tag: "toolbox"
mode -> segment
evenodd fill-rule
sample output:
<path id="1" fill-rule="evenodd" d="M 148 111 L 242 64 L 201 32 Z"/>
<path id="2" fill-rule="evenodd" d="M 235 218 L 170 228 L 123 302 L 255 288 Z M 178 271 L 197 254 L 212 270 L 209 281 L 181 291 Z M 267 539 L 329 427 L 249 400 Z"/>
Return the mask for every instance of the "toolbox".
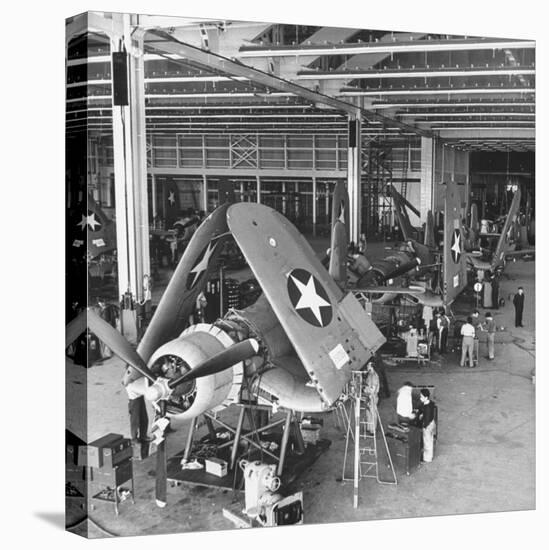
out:
<path id="1" fill-rule="evenodd" d="M 205 459 L 205 471 L 218 477 L 225 477 L 228 472 L 228 465 L 227 461 L 218 458 L 213 457 Z"/>
<path id="2" fill-rule="evenodd" d="M 78 465 L 87 466 L 94 468 L 112 468 L 132 456 L 131 440 L 126 438 L 119 434 L 110 433 L 86 445 L 79 446 L 78 453 Z"/>
<path id="3" fill-rule="evenodd" d="M 85 467 L 81 466 L 71 465 L 67 465 L 65 471 L 65 478 L 66 482 L 73 481 L 82 481 L 86 479 L 86 471 Z"/>
<path id="4" fill-rule="evenodd" d="M 118 486 L 132 479 L 132 464 L 131 460 L 127 460 L 127 461 L 120 463 L 112 469 L 98 468 L 91 468 L 91 481 L 113 488 Z"/>
<path id="5" fill-rule="evenodd" d="M 422 430 L 411 425 L 405 432 L 390 429 L 386 434 L 387 442 L 395 470 L 399 473 L 404 473 L 408 475 L 418 468 L 421 460 L 422 444 Z"/>

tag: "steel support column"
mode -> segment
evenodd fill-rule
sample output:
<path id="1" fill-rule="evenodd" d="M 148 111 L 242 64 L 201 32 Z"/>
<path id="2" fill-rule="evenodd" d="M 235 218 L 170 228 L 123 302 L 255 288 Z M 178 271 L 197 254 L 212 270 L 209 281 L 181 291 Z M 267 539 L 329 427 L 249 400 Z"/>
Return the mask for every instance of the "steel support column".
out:
<path id="1" fill-rule="evenodd" d="M 157 211 L 156 194 L 157 190 L 156 189 L 156 178 L 154 173 L 152 174 L 151 175 L 151 190 L 152 206 L 152 210 L 153 220 L 157 220 L 156 219 L 158 213 Z"/>
<path id="2" fill-rule="evenodd" d="M 426 222 L 428 210 L 433 210 L 433 197 L 434 175 L 434 142 L 432 138 L 425 137 L 421 136 L 421 170 L 420 193 L 420 219 L 421 223 Z"/>
<path id="3" fill-rule="evenodd" d="M 353 117 L 349 117 L 347 173 L 347 185 L 349 196 L 349 220 L 350 226 L 349 230 L 350 240 L 357 243 L 359 238 L 361 221 L 361 124 L 360 119 Z"/>
<path id="4" fill-rule="evenodd" d="M 130 182 L 134 188 L 134 192 L 136 267 L 137 282 L 135 296 L 140 303 L 146 299 L 143 286 L 144 276 L 150 276 L 149 224 L 148 209 L 147 178 L 147 159 L 144 66 L 144 50 L 143 31 L 133 31 L 131 39 L 131 46 L 129 60 L 129 75 L 130 131 L 131 135 L 133 168 Z"/>
<path id="5" fill-rule="evenodd" d="M 208 190 L 207 179 L 207 175 L 203 174 L 203 210 L 206 215 L 208 214 Z"/>
<path id="6" fill-rule="evenodd" d="M 132 303 L 143 301 L 145 297 L 143 286 L 144 275 L 150 275 L 149 233 L 146 152 L 146 128 L 144 86 L 143 34 L 131 33 L 131 16 L 127 14 L 113 14 L 113 32 L 111 37 L 111 51 L 119 51 L 121 44 L 128 53 L 128 65 L 127 80 L 129 105 L 113 105 L 112 113 L 115 187 L 115 205 L 117 224 L 117 238 L 119 295 L 130 297 Z M 135 312 L 127 299 L 124 305 L 122 331 L 132 341 L 137 335 L 135 320 Z"/>
<path id="7" fill-rule="evenodd" d="M 312 178 L 312 198 L 313 196 L 312 205 L 312 217 L 313 231 L 313 235 L 316 236 L 317 213 L 317 181 L 315 175 Z"/>
<path id="8" fill-rule="evenodd" d="M 130 111 L 130 106 L 113 106 L 112 113 L 115 202 L 118 266 L 118 275 L 119 297 L 122 297 L 128 291 L 135 300 L 137 285 L 135 247 L 131 244 L 135 242 L 135 230 L 133 186 L 131 184 L 131 173 L 133 168 Z M 128 50 L 130 46 L 130 16 L 126 14 L 113 14 L 113 24 L 116 23 L 115 30 L 111 36 L 111 51 L 119 51 L 121 40 Z"/>

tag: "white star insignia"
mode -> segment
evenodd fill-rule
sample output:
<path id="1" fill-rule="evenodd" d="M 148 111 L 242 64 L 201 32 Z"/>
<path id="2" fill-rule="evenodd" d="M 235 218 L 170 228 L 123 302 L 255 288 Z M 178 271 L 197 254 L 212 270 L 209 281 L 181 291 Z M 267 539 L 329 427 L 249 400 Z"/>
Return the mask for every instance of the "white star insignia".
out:
<path id="1" fill-rule="evenodd" d="M 291 277 L 301 294 L 299 301 L 295 306 L 295 310 L 307 308 L 310 309 L 318 321 L 321 326 L 322 324 L 322 320 L 320 312 L 320 307 L 324 306 L 328 306 L 332 305 L 317 294 L 313 277 L 311 274 L 306 285 L 302 283 L 292 275 Z"/>
<path id="2" fill-rule="evenodd" d="M 87 215 L 82 215 L 82 219 L 80 223 L 77 224 L 83 230 L 89 225 L 92 231 L 95 231 L 95 226 L 97 225 L 102 226 L 100 225 L 102 224 L 95 219 L 95 215 L 93 212 L 91 215 L 85 216 Z"/>
<path id="3" fill-rule="evenodd" d="M 216 246 L 210 242 L 200 262 L 196 264 L 189 274 L 194 274 L 193 280 L 189 286 L 189 288 L 192 288 L 203 272 L 207 270 L 210 258 Z"/>
<path id="4" fill-rule="evenodd" d="M 451 249 L 454 253 L 456 258 L 459 258 L 459 256 L 461 252 L 461 247 L 460 243 L 461 239 L 461 234 L 458 233 L 457 235 L 455 234 L 454 242 L 451 248 Z"/>
<path id="5" fill-rule="evenodd" d="M 175 194 L 172 190 L 171 192 L 170 190 L 168 198 L 168 202 L 173 206 L 175 203 Z"/>

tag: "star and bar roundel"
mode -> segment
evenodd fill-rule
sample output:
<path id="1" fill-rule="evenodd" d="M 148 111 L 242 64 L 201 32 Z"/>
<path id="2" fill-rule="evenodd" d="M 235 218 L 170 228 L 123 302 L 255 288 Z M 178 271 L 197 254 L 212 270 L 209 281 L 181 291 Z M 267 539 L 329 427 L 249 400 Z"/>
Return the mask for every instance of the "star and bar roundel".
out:
<path id="1" fill-rule="evenodd" d="M 452 259 L 455 264 L 459 263 L 462 253 L 462 244 L 461 233 L 459 229 L 455 229 L 452 234 L 451 249 L 451 253 Z"/>
<path id="2" fill-rule="evenodd" d="M 195 287 L 198 282 L 203 274 L 207 271 L 210 259 L 213 253 L 217 243 L 210 241 L 198 257 L 193 267 L 189 272 L 186 285 L 188 291 Z"/>
<path id="3" fill-rule="evenodd" d="M 304 269 L 293 269 L 289 275 L 287 281 L 287 288 L 290 301 L 299 316 L 308 323 L 317 327 L 325 327 L 331 322 L 333 313 L 332 307 L 327 292 L 317 278 Z"/>
<path id="4" fill-rule="evenodd" d="M 82 220 L 77 224 L 83 232 L 88 227 L 90 231 L 95 232 L 101 230 L 102 226 L 101 221 L 97 220 L 94 212 L 88 211 L 86 215 L 82 214 Z"/>

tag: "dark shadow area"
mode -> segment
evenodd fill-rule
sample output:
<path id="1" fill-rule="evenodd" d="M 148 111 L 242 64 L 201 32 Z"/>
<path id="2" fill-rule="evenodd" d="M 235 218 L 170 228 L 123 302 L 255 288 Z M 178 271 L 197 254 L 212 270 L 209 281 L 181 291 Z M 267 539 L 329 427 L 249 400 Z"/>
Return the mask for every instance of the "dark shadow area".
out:
<path id="1" fill-rule="evenodd" d="M 52 525 L 60 529 L 65 530 L 65 512 L 36 512 L 35 516 Z"/>

